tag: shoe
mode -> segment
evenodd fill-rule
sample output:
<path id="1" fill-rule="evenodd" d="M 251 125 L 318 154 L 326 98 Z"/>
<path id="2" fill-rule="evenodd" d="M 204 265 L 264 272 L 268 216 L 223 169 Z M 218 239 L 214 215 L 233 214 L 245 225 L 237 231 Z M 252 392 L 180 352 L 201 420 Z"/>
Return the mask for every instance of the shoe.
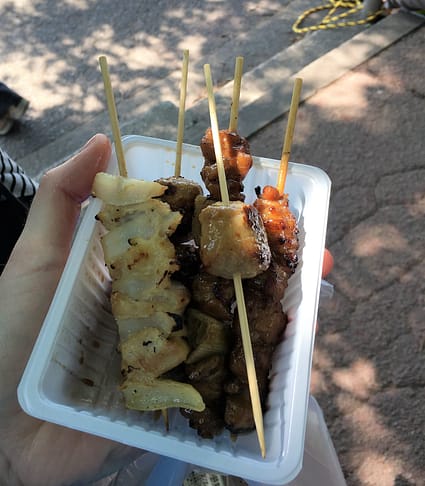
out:
<path id="1" fill-rule="evenodd" d="M 29 105 L 29 101 L 23 98 L 17 103 L 19 104 L 15 105 L 14 105 L 9 108 L 8 114 L 9 118 L 16 121 L 21 119 L 27 110 Z"/>
<path id="2" fill-rule="evenodd" d="M 0 119 L 0 135 L 5 135 L 10 131 L 14 124 L 14 120 L 10 119 L 7 114 L 4 117 Z"/>

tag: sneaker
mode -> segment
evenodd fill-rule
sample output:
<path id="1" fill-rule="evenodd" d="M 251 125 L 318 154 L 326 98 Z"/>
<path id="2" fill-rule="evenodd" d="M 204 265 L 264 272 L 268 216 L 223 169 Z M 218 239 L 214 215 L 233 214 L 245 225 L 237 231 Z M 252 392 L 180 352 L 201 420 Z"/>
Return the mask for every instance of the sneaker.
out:
<path id="1" fill-rule="evenodd" d="M 10 119 L 7 114 L 4 117 L 0 119 L 0 135 L 5 135 L 10 131 L 14 124 L 14 120 Z"/>
<path id="2" fill-rule="evenodd" d="M 21 119 L 27 110 L 29 105 L 29 101 L 23 98 L 17 103 L 19 104 L 15 105 L 14 105 L 9 108 L 8 114 L 9 118 L 13 120 L 17 120 Z"/>

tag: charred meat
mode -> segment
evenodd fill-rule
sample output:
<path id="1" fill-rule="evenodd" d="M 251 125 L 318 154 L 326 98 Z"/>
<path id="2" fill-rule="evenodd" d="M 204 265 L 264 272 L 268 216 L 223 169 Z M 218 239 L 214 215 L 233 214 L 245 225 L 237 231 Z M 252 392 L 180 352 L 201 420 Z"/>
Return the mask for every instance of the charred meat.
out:
<path id="1" fill-rule="evenodd" d="M 252 158 L 247 140 L 235 132 L 231 132 L 227 130 L 221 130 L 219 134 L 228 189 L 230 200 L 244 200 L 243 191 L 243 180 L 252 166 Z M 201 141 L 201 150 L 205 160 L 203 168 L 201 172 L 201 176 L 212 198 L 216 200 L 221 200 L 217 166 L 211 129 L 209 127 Z"/>

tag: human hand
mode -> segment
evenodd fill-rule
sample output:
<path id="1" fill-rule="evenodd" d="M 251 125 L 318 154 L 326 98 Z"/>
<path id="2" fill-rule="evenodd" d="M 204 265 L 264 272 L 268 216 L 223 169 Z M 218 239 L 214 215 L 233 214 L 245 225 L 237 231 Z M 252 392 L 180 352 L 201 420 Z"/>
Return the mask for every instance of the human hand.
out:
<path id="1" fill-rule="evenodd" d="M 35 419 L 27 415 L 20 409 L 16 396 L 17 387 L 37 336 L 52 299 L 70 250 L 72 237 L 80 210 L 80 205 L 90 194 L 93 180 L 96 173 L 105 169 L 111 152 L 111 147 L 106 135 L 96 135 L 85 146 L 80 153 L 63 165 L 48 172 L 43 178 L 36 196 L 33 201 L 26 225 L 0 278 L 0 390 L 0 477 L 6 484 L 45 485 L 69 484 L 78 481 L 87 482 L 117 469 L 140 455 L 140 451 L 104 439 Z"/>

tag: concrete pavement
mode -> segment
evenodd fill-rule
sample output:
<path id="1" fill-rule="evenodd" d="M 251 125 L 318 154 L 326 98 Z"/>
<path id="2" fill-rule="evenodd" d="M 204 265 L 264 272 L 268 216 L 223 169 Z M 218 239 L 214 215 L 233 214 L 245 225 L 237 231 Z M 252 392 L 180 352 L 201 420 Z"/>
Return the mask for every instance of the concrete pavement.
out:
<path id="1" fill-rule="evenodd" d="M 232 40 L 247 59 L 252 55 L 243 84 L 248 87 L 241 108 L 241 130 L 249 136 L 253 154 L 279 159 L 291 91 L 290 76 L 302 73 L 305 80 L 304 98 L 299 110 L 291 160 L 319 166 L 329 174 L 333 183 L 328 230 L 328 245 L 335 257 L 335 268 L 329 279 L 335 286 L 335 298 L 321 309 L 312 379 L 312 391 L 323 410 L 349 486 L 421 485 L 425 476 L 425 410 L 422 405 L 425 399 L 425 225 L 425 163 L 423 140 L 425 125 L 425 97 L 423 59 L 425 32 L 419 19 L 410 15 L 396 14 L 368 28 L 342 29 L 311 34 L 291 45 L 290 27 L 293 17 L 266 2 L 258 2 L 256 15 L 244 14 L 232 39 L 220 44 L 215 40 L 211 48 L 195 54 L 194 66 L 210 61 L 222 88 L 218 93 L 219 111 L 226 112 L 234 49 L 228 50 Z M 34 100 L 34 109 L 20 128 L 0 141 L 34 177 L 77 149 L 96 130 L 108 131 L 108 119 L 102 108 L 102 95 L 90 86 L 86 105 L 78 92 L 78 79 L 71 78 L 60 87 L 67 105 L 55 109 L 45 101 Z M 131 35 L 117 34 L 117 43 L 111 51 L 117 71 L 114 75 L 116 81 L 123 79 L 123 95 L 118 95 L 118 106 L 124 133 L 136 133 L 173 138 L 178 93 L 175 89 L 180 54 L 173 53 L 171 64 L 153 68 L 154 62 L 145 64 L 146 71 L 124 75 L 129 66 L 117 62 L 124 45 L 132 54 Z M 194 80 L 193 98 L 188 109 L 186 140 L 196 143 L 208 123 L 201 76 Z M 88 77 L 99 89 L 98 75 L 91 66 Z M 153 48 L 166 55 L 165 45 L 152 42 Z M 104 48 L 109 42 L 99 36 L 95 41 Z M 286 36 L 282 50 L 282 38 L 276 38 L 276 31 Z M 107 14 L 97 10 L 97 22 Z M 242 27 L 250 27 L 250 35 L 245 35 Z M 270 45 L 268 55 L 264 56 L 264 45 Z M 307 3 L 293 5 L 301 11 Z M 211 36 L 219 33 L 208 25 Z M 36 92 L 43 93 L 41 82 Z M 173 83 L 166 82 L 169 72 Z M 108 32 L 103 23 L 100 32 Z M 134 88 L 141 83 L 144 89 Z"/>
<path id="2" fill-rule="evenodd" d="M 425 98 L 423 60 L 424 29 L 419 29 L 312 96 L 300 107 L 292 155 L 293 160 L 323 167 L 333 181 L 328 230 L 328 245 L 335 257 L 335 267 L 329 279 L 335 286 L 335 297 L 320 310 L 319 333 L 316 341 L 312 381 L 312 392 L 322 407 L 349 486 L 412 486 L 425 484 L 425 410 L 423 406 L 425 398 L 425 161 L 423 135 L 425 127 Z M 286 120 L 281 118 L 250 138 L 253 151 L 278 158 L 281 148 L 278 136 Z"/>

